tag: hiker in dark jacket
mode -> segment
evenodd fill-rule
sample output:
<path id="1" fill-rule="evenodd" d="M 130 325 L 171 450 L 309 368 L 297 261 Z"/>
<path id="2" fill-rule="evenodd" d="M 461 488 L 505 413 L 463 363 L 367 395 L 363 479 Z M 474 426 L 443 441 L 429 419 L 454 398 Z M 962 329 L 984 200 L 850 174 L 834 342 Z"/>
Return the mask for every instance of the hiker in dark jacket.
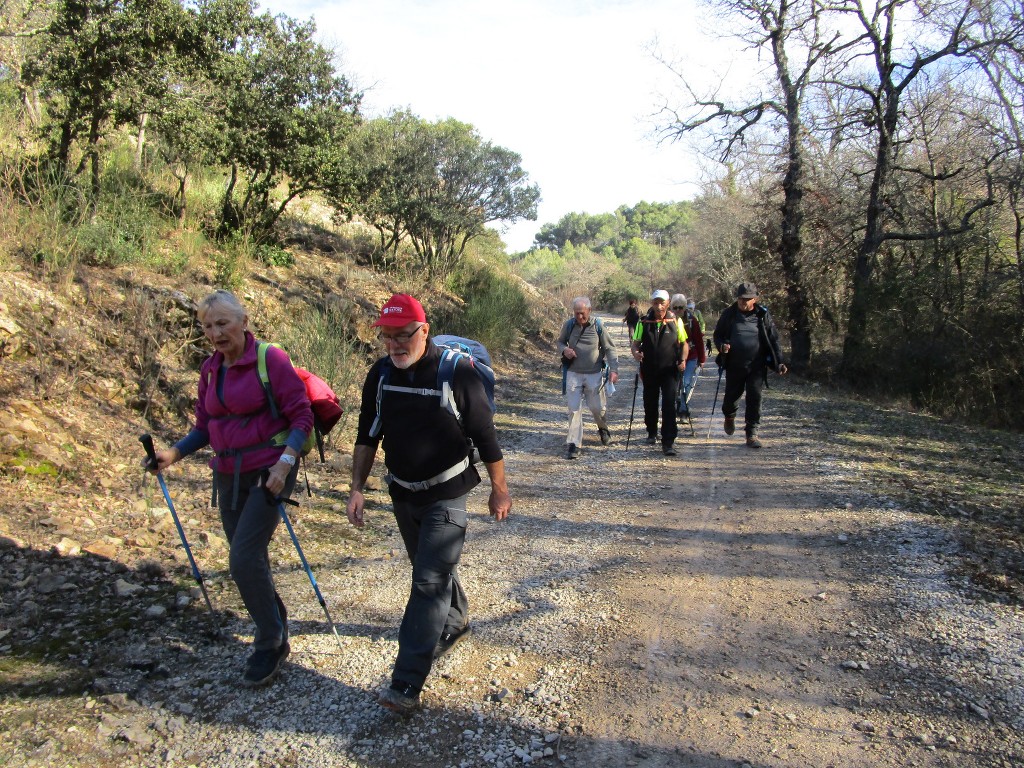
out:
<path id="1" fill-rule="evenodd" d="M 663 453 L 668 456 L 677 455 L 673 444 L 678 432 L 675 399 L 679 380 L 688 351 L 688 343 L 685 329 L 668 310 L 669 294 L 664 290 L 653 291 L 651 298 L 651 308 L 638 325 L 631 344 L 632 355 L 640 364 L 640 375 L 643 382 L 643 400 L 647 433 L 647 444 L 656 445 L 658 436 L 659 398 L 661 402 L 661 436 Z"/>
<path id="2" fill-rule="evenodd" d="M 431 340 L 423 306 L 412 296 L 397 293 L 383 306 L 376 324 L 388 354 L 371 367 L 363 387 L 347 514 L 352 525 L 363 527 L 365 502 L 363 491 L 379 446 L 383 446 L 394 515 L 412 566 L 412 586 L 399 631 L 398 650 L 390 686 L 378 694 L 379 705 L 404 716 L 420 707 L 420 693 L 434 660 L 448 651 L 469 632 L 468 602 L 456 571 L 466 536 L 468 492 L 481 481 L 472 463 L 467 438 L 472 439 L 492 483 L 488 503 L 490 514 L 498 521 L 506 519 L 512 504 L 506 483 L 502 453 L 498 443 L 489 400 L 480 378 L 466 363 L 456 365 L 450 388 L 462 422 L 443 406 L 437 381 L 441 354 Z"/>
<path id="3" fill-rule="evenodd" d="M 736 302 L 725 310 L 719 318 L 714 333 L 715 347 L 722 353 L 726 376 L 726 383 L 722 406 L 725 434 L 733 435 L 739 398 L 746 393 L 745 420 L 746 445 L 751 448 L 759 449 L 763 446 L 757 434 L 761 413 L 762 388 L 769 368 L 784 376 L 788 369 L 784 364 L 777 329 L 767 309 L 757 305 L 758 295 L 756 286 L 749 282 L 743 282 L 735 288 Z"/>
<path id="4" fill-rule="evenodd" d="M 274 679 L 289 651 L 286 607 L 275 589 L 267 549 L 281 517 L 275 498 L 288 498 L 295 483 L 301 447 L 313 428 L 313 417 L 304 385 L 284 350 L 270 345 L 265 362 L 277 408 L 272 410 L 257 368 L 256 340 L 248 330 L 248 315 L 234 294 L 219 289 L 199 302 L 198 318 L 215 351 L 201 366 L 194 428 L 171 448 L 156 452 L 156 472 L 210 444 L 216 453 L 210 464 L 214 473 L 214 488 L 224 530 L 230 545 L 229 569 L 247 610 L 256 626 L 253 648 L 243 670 L 243 685 L 261 685 Z"/>
<path id="5" fill-rule="evenodd" d="M 636 299 L 629 299 L 629 305 L 623 319 L 628 328 L 629 339 L 632 339 L 635 333 L 636 326 L 639 324 L 641 316 Z"/>

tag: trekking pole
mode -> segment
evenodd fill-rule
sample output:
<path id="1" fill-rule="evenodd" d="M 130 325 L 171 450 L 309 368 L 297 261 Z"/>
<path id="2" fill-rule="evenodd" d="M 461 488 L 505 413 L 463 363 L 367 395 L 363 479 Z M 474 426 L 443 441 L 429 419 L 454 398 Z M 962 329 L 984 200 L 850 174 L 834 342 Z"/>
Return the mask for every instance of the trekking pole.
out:
<path id="1" fill-rule="evenodd" d="M 285 502 L 298 506 L 297 502 L 279 498 L 273 498 L 273 501 L 277 503 L 280 515 L 285 524 L 308 577 L 320 604 L 342 651 L 345 649 L 318 584 L 301 547 L 285 508 Z M 272 498 L 268 492 L 267 493 L 268 498 Z"/>
<path id="2" fill-rule="evenodd" d="M 712 429 L 713 415 L 716 403 L 724 369 L 722 366 L 719 366 L 719 375 L 712 407 L 709 417 L 709 425 L 706 440 L 710 439 L 711 429 Z"/>
<path id="3" fill-rule="evenodd" d="M 156 475 L 169 510 L 190 564 L 193 575 L 212 614 L 214 610 L 206 588 L 202 574 L 199 570 L 188 542 L 185 533 L 174 506 L 162 473 L 158 471 Z M 138 437 L 148 457 L 147 466 L 152 469 L 156 468 L 156 456 L 152 437 L 148 433 Z"/>
<path id="4" fill-rule="evenodd" d="M 634 379 L 634 388 L 633 392 L 631 412 L 625 448 L 628 452 L 632 426 L 635 412 L 635 403 L 639 380 L 639 368 Z"/>
<path id="5" fill-rule="evenodd" d="M 695 432 L 690 411 L 688 405 L 688 398 L 685 397 L 684 376 L 680 376 L 676 397 L 676 411 L 677 417 L 685 416 L 688 422 L 689 427 L 691 431 L 691 437 L 695 437 Z"/>
<path id="6" fill-rule="evenodd" d="M 698 366 L 695 370 L 691 386 L 685 397 L 685 402 L 688 404 L 696 387 L 699 380 L 700 374 L 702 370 L 702 366 Z"/>

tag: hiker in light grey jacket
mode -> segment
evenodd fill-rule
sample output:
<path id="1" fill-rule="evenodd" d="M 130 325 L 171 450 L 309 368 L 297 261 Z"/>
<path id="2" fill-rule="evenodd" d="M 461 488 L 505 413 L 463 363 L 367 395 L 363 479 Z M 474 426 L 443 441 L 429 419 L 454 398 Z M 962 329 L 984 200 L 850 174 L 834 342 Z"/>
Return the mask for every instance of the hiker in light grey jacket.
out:
<path id="1" fill-rule="evenodd" d="M 563 374 L 563 394 L 566 394 L 569 417 L 566 459 L 578 459 L 583 436 L 582 403 L 584 396 L 597 424 L 602 444 L 608 446 L 612 438 L 606 420 L 606 367 L 608 381 L 614 384 L 618 382 L 618 363 L 614 343 L 598 317 L 591 320 L 591 303 L 588 297 L 577 297 L 573 303 L 573 316 L 564 323 L 557 344 L 561 354 Z"/>

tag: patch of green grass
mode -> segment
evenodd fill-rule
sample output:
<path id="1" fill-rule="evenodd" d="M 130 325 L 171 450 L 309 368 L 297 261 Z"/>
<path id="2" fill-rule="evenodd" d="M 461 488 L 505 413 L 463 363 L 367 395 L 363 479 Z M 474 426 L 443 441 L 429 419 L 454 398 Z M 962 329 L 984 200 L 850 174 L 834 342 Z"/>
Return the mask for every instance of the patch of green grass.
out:
<path id="1" fill-rule="evenodd" d="M 27 475 L 32 476 L 43 476 L 56 477 L 60 474 L 60 470 L 53 464 L 49 461 L 40 459 L 23 449 L 19 449 L 11 461 L 12 464 L 22 467 Z"/>
<path id="2" fill-rule="evenodd" d="M 480 342 L 493 354 L 510 349 L 522 333 L 535 333 L 540 323 L 531 310 L 531 306 L 519 284 L 514 278 L 487 265 L 465 265 L 451 280 L 451 289 L 463 298 L 465 304 L 457 311 L 453 311 L 437 318 L 433 325 L 437 331 L 471 338 Z"/>

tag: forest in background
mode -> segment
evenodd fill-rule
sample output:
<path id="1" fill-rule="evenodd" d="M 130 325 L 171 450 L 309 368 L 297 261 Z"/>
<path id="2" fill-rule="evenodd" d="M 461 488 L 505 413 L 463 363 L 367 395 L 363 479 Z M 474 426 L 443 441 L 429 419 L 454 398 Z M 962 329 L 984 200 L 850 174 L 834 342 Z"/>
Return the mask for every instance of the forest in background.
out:
<path id="1" fill-rule="evenodd" d="M 611 214 L 573 213 L 541 230 L 530 252 L 513 257 L 523 275 L 566 296 L 588 292 L 610 303 L 660 287 L 686 292 L 715 312 L 731 302 L 730 289 L 741 279 L 753 279 L 788 335 L 793 370 L 827 378 L 869 395 L 890 397 L 949 416 L 1020 430 L 1024 416 L 1014 403 L 1024 383 L 1024 207 L 1024 14 L 1015 0 L 906 1 L 712 0 L 703 4 L 718 28 L 739 36 L 759 70 L 747 87 L 702 87 L 669 52 L 654 51 L 678 87 L 664 95 L 656 116 L 662 141 L 684 141 L 721 170 L 698 197 L 686 203 L 625 205 Z M 724 72 L 732 62 L 708 62 L 706 66 Z"/>
<path id="2" fill-rule="evenodd" d="M 333 52 L 318 44 L 315 23 L 260 14 L 248 0 L 85 0 L 0 0 L 0 258 L 72 282 L 77 266 L 116 267 L 138 263 L 170 275 L 199 271 L 210 284 L 237 287 L 253 260 L 287 267 L 290 243 L 317 241 L 371 266 L 393 285 L 457 296 L 449 321 L 501 350 L 517 335 L 536 333 L 546 320 L 528 307 L 537 295 L 511 272 L 565 300 L 585 293 L 610 310 L 657 287 L 684 292 L 712 314 L 727 306 L 734 283 L 751 278 L 787 333 L 794 370 L 954 417 L 1019 430 L 1024 420 L 1016 402 L 1024 376 L 1024 279 L 1021 192 L 1024 181 L 1024 19 L 1016 2 L 713 2 L 707 7 L 741 35 L 764 66 L 758 88 L 710 93 L 688 82 L 680 65 L 664 53 L 663 64 L 677 75 L 678 93 L 667 94 L 659 117 L 663 141 L 687 141 L 721 170 L 692 202 L 638 202 L 607 213 L 573 213 L 541 226 L 530 251 L 510 255 L 486 224 L 535 219 L 539 195 L 513 150 L 495 146 L 458 119 L 429 122 L 404 109 L 371 120 L 360 113 L 361 96 L 335 68 Z M 305 330 L 357 344 L 351 315 L 311 300 Z"/>

